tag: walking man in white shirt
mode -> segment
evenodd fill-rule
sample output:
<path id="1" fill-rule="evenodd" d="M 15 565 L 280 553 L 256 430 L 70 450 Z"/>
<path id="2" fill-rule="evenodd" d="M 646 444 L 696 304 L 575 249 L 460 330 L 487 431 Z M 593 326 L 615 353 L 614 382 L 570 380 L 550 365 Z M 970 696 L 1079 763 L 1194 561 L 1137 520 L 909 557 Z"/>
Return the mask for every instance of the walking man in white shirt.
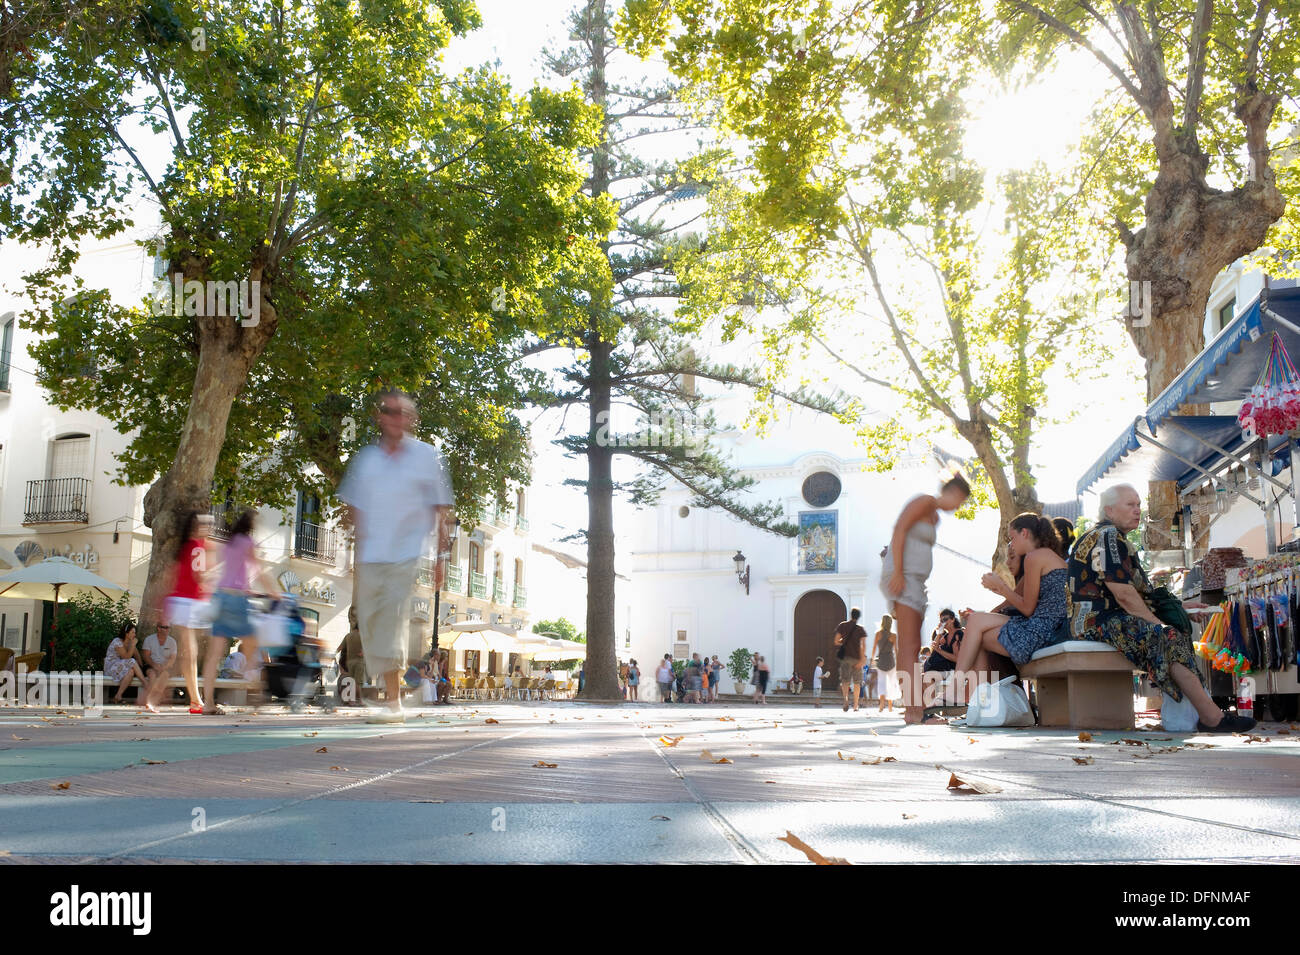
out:
<path id="1" fill-rule="evenodd" d="M 348 506 L 357 546 L 354 597 L 363 649 L 369 675 L 381 679 L 389 709 L 370 718 L 372 722 L 403 722 L 399 680 L 406 667 L 407 634 L 419 563 L 431 532 L 436 532 L 438 545 L 434 587 L 442 588 L 450 549 L 450 514 L 454 502 L 450 478 L 439 450 L 410 436 L 417 419 L 414 401 L 402 391 L 386 391 L 380 396 L 378 411 L 379 441 L 356 454 L 337 494 Z"/>

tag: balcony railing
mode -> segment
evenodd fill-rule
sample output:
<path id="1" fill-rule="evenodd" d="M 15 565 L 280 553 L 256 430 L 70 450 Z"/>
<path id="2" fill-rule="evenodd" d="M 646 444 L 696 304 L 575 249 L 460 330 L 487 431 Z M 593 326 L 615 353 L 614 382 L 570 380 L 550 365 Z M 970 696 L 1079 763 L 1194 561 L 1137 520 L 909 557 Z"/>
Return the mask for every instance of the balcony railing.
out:
<path id="1" fill-rule="evenodd" d="M 62 522 L 88 523 L 88 499 L 90 488 L 90 480 L 83 478 L 59 478 L 27 481 L 23 524 Z"/>
<path id="2" fill-rule="evenodd" d="M 494 578 L 493 585 L 493 602 L 500 605 L 507 605 L 507 589 L 504 581 L 500 578 Z"/>
<path id="3" fill-rule="evenodd" d="M 460 593 L 464 593 L 464 579 L 462 566 L 458 564 L 449 564 L 447 571 L 447 577 L 444 589 L 451 592 Z"/>
<path id="4" fill-rule="evenodd" d="M 526 607 L 527 591 L 525 587 L 518 585 L 514 586 L 514 593 L 513 606 L 516 608 L 522 608 Z"/>
<path id="5" fill-rule="evenodd" d="M 480 599 L 487 599 L 487 579 L 485 575 L 474 571 L 470 571 L 470 596 Z"/>
<path id="6" fill-rule="evenodd" d="M 421 557 L 418 562 L 417 579 L 418 584 L 431 588 L 434 588 L 435 574 L 435 562 L 431 558 Z"/>
<path id="7" fill-rule="evenodd" d="M 337 531 L 307 522 L 299 522 L 296 528 L 294 556 L 305 559 L 327 563 L 335 563 L 337 549 Z"/>
<path id="8" fill-rule="evenodd" d="M 527 532 L 529 529 L 529 523 L 527 517 L 521 514 L 517 516 L 516 523 L 516 528 L 522 532 Z"/>
<path id="9" fill-rule="evenodd" d="M 225 541 L 229 540 L 231 527 L 227 520 L 227 509 L 221 506 L 214 505 L 210 511 L 213 523 L 210 533 L 211 538 Z M 234 512 L 230 511 L 232 517 Z"/>

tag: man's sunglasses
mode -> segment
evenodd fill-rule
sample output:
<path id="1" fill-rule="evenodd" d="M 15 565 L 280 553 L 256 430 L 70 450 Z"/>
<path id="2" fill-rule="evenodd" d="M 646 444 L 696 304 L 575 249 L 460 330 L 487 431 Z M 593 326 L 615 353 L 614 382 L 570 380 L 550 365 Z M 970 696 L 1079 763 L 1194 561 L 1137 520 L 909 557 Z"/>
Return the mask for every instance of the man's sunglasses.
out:
<path id="1" fill-rule="evenodd" d="M 384 405 L 379 406 L 379 413 L 383 415 L 407 415 L 414 416 L 414 412 L 400 407 L 395 408 Z"/>

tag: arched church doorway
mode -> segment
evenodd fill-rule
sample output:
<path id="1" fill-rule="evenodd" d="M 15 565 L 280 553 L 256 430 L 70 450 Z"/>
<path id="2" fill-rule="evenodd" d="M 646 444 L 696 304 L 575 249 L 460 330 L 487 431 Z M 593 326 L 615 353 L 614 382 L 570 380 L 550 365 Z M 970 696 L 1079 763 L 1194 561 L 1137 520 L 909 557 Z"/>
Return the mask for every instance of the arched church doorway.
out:
<path id="1" fill-rule="evenodd" d="M 795 606 L 794 617 L 794 666 L 810 692 L 814 664 L 817 656 L 824 657 L 823 667 L 829 674 L 823 681 L 823 688 L 827 693 L 838 692 L 839 678 L 838 662 L 834 652 L 833 639 L 835 627 L 847 617 L 846 604 L 837 594 L 826 590 L 815 590 L 802 595 Z"/>

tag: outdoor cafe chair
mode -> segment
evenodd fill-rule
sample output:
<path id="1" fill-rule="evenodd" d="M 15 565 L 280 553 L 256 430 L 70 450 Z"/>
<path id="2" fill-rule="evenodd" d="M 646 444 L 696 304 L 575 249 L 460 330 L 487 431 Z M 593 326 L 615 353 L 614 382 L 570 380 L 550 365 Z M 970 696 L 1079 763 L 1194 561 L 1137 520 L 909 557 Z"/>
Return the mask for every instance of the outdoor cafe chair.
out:
<path id="1" fill-rule="evenodd" d="M 0 647 L 0 672 L 7 670 L 14 656 L 14 652 L 11 648 Z"/>

